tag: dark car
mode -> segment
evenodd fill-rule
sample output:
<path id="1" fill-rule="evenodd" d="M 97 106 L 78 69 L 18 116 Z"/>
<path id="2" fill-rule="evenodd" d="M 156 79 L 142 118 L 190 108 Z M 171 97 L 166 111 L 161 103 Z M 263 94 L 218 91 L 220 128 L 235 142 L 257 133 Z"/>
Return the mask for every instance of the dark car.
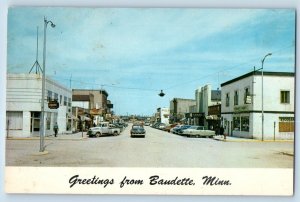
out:
<path id="1" fill-rule="evenodd" d="M 121 124 L 119 123 L 114 123 L 113 125 L 117 128 L 119 128 L 121 132 L 123 131 L 125 127 Z"/>
<path id="2" fill-rule="evenodd" d="M 145 134 L 146 132 L 143 126 L 141 125 L 133 125 L 131 131 L 130 130 L 131 137 L 145 137 Z"/>
<path id="3" fill-rule="evenodd" d="M 158 128 L 158 127 L 160 123 L 161 122 L 157 122 L 155 123 L 150 127 L 154 128 Z"/>

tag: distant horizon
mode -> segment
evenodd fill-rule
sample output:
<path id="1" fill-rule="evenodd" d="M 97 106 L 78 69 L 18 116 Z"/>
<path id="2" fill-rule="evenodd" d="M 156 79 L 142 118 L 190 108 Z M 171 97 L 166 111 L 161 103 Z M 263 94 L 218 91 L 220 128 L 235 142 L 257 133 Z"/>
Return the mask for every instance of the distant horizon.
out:
<path id="1" fill-rule="evenodd" d="M 213 89 L 220 88 L 220 84 L 242 75 L 249 73 L 255 67 L 260 69 L 262 57 L 271 52 L 272 56 L 268 57 L 264 64 L 264 71 L 285 72 L 295 72 L 295 9 L 238 9 L 144 8 L 78 8 L 56 7 L 17 7 L 9 8 L 8 19 L 8 44 L 7 73 L 28 73 L 36 59 L 36 32 L 39 25 L 39 37 L 38 62 L 42 65 L 43 25 L 44 15 L 55 24 L 55 28 L 47 26 L 46 76 L 71 89 L 102 89 L 107 92 L 117 114 L 142 114 L 153 115 L 158 107 L 169 107 L 169 101 L 175 98 L 195 99 L 194 94 L 195 90 L 207 84 L 211 84 Z M 158 95 L 161 90 L 166 94 L 163 98 Z"/>

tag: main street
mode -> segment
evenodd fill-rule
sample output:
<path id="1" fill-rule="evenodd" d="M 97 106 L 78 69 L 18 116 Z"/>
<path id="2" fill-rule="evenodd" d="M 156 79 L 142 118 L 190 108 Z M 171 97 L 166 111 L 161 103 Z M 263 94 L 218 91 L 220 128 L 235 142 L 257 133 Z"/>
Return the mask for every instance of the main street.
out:
<path id="1" fill-rule="evenodd" d="M 118 136 L 108 136 L 96 138 L 76 139 L 61 139 L 52 137 L 45 139 L 46 149 L 49 153 L 45 155 L 36 155 L 39 150 L 39 140 L 6 140 L 6 166 L 53 166 L 92 167 L 174 167 L 225 168 L 293 168 L 293 155 L 286 155 L 293 153 L 293 142 L 227 142 L 219 141 L 209 138 L 189 138 L 172 134 L 145 126 L 146 134 L 146 138 L 130 138 L 130 132 L 131 124 Z"/>

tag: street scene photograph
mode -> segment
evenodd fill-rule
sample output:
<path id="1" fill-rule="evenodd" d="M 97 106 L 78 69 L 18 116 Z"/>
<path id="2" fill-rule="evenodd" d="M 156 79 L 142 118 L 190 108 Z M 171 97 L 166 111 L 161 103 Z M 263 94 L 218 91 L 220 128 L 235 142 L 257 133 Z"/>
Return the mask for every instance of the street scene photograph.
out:
<path id="1" fill-rule="evenodd" d="M 295 19 L 296 13 L 294 9 L 211 9 L 189 8 L 88 8 L 54 7 L 12 7 L 8 9 L 7 44 L 5 159 L 6 166 L 17 167 L 118 167 L 192 168 L 294 168 L 295 108 Z"/>

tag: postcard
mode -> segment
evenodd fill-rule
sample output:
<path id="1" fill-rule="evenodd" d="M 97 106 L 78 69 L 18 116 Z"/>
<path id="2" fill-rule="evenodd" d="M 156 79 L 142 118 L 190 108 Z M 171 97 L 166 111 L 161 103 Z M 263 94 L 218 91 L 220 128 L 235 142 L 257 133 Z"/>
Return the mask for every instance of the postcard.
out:
<path id="1" fill-rule="evenodd" d="M 215 9 L 193 8 L 108 8 L 42 7 L 11 7 L 8 12 L 6 96 L 6 119 L 5 187 L 6 193 L 92 194 L 215 195 L 256 195 L 291 196 L 294 192 L 295 78 L 295 9 Z"/>

